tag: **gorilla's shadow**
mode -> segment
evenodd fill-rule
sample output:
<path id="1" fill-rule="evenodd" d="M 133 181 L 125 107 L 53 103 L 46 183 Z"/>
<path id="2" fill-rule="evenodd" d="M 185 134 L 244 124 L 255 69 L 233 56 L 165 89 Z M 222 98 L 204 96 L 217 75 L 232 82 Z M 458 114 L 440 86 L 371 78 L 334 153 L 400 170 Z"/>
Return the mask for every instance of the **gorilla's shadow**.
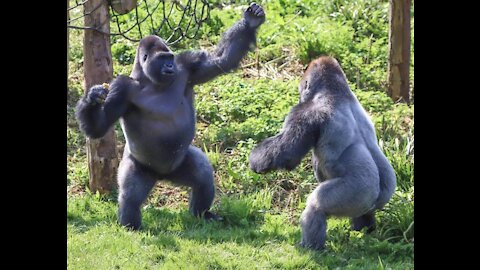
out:
<path id="1" fill-rule="evenodd" d="M 338 226 L 331 229 L 324 248 L 320 250 L 314 250 L 302 247 L 297 243 L 295 248 L 299 254 L 307 256 L 318 265 L 329 265 L 329 267 L 342 269 L 350 266 L 354 262 L 361 262 L 373 265 L 377 265 L 379 258 L 386 259 L 403 260 L 414 254 L 406 249 L 399 250 L 398 243 L 380 239 L 374 232 L 368 234 L 364 228 L 364 234 L 360 237 L 350 237 L 354 231 L 349 228 L 347 229 L 343 226 Z"/>
<path id="2" fill-rule="evenodd" d="M 180 251 L 179 239 L 185 239 L 193 241 L 199 244 L 223 244 L 228 242 L 243 245 L 248 245 L 254 248 L 259 248 L 269 244 L 269 242 L 284 242 L 294 245 L 299 254 L 306 255 L 313 261 L 319 265 L 325 265 L 327 259 L 330 264 L 343 268 L 347 266 L 350 260 L 360 260 L 371 257 L 372 252 L 378 253 L 378 249 L 368 247 L 372 243 L 360 243 L 363 239 L 349 239 L 343 228 L 336 232 L 331 231 L 330 237 L 324 250 L 316 251 L 297 246 L 301 235 L 300 228 L 289 234 L 278 232 L 274 230 L 265 230 L 263 226 L 265 222 L 262 216 L 258 217 L 255 221 L 251 221 L 246 224 L 232 224 L 231 220 L 207 222 L 201 219 L 193 217 L 186 208 L 179 211 L 173 211 L 167 208 L 158 208 L 146 206 L 142 211 L 143 215 L 143 226 L 140 232 L 147 232 L 153 237 L 148 237 L 141 240 L 145 245 L 153 245 L 174 251 Z M 108 226 L 117 225 L 116 212 L 109 212 L 104 216 L 97 216 L 91 215 L 87 217 L 73 213 L 67 213 L 67 224 L 74 224 L 77 231 L 83 233 L 97 226 Z M 349 258 L 345 258 L 332 246 L 332 242 L 343 242 L 348 241 L 352 246 L 367 247 L 364 249 L 358 249 L 354 252 L 349 252 Z M 375 236 L 366 235 L 362 238 L 367 242 L 370 237 L 374 240 Z M 295 239 L 295 243 L 290 243 L 290 239 Z M 383 251 L 388 256 L 388 248 Z"/>
<path id="3" fill-rule="evenodd" d="M 192 216 L 186 208 L 179 211 L 173 211 L 167 208 L 159 208 L 147 206 L 142 209 L 142 226 L 141 231 L 148 232 L 154 237 L 148 240 L 143 240 L 149 244 L 153 244 L 170 248 L 177 248 L 176 239 L 180 238 L 185 239 L 192 240 L 200 244 L 204 244 L 208 242 L 210 244 L 232 242 L 239 244 L 246 244 L 256 247 L 264 246 L 266 242 L 273 241 L 279 241 L 283 242 L 293 238 L 297 239 L 300 235 L 299 231 L 291 235 L 286 235 L 274 230 L 266 230 L 262 228 L 264 221 L 263 215 L 256 216 L 254 221 L 250 220 L 244 224 L 227 217 L 224 221 L 208 221 Z M 85 215 L 67 212 L 67 224 L 71 224 L 75 225 L 75 230 L 81 233 L 86 232 L 94 227 L 104 225 L 108 226 L 117 225 L 117 213 L 112 211 L 108 211 L 103 215 Z"/>
<path id="4" fill-rule="evenodd" d="M 105 216 L 93 216 L 85 217 L 78 214 L 67 212 L 67 224 L 74 225 L 75 229 L 78 233 L 85 233 L 91 229 L 98 226 L 118 226 L 116 213 L 109 213 Z M 149 245 L 155 245 L 166 249 L 170 249 L 177 252 L 179 249 L 177 242 L 178 236 L 167 231 L 161 231 L 157 229 L 154 229 L 156 232 L 152 238 L 142 238 L 142 243 Z M 160 223 L 164 226 L 169 226 L 176 222 L 178 214 L 166 210 L 162 210 L 155 214 L 160 216 L 159 221 L 165 221 Z M 129 230 L 124 228 L 120 228 L 124 230 Z M 146 228 L 142 230 L 146 232 Z"/>
<path id="5" fill-rule="evenodd" d="M 250 221 L 244 224 L 240 224 L 227 218 L 222 221 L 207 221 L 192 216 L 186 209 L 179 212 L 173 212 L 167 209 L 150 208 L 143 211 L 143 231 L 149 231 L 153 236 L 169 234 L 179 238 L 192 240 L 200 244 L 204 244 L 208 242 L 210 244 L 233 242 L 239 244 L 248 244 L 255 247 L 264 246 L 265 242 L 274 240 L 279 241 L 288 241 L 289 236 L 275 231 L 270 231 L 262 230 L 262 225 L 264 224 L 263 217 L 257 217 L 255 221 Z M 299 237 L 299 232 L 294 236 Z"/>
<path id="6" fill-rule="evenodd" d="M 76 231 L 83 233 L 98 225 L 108 225 L 113 223 L 117 220 L 112 215 L 104 216 L 85 217 L 79 214 L 67 212 L 67 224 L 76 226 L 75 227 Z"/>

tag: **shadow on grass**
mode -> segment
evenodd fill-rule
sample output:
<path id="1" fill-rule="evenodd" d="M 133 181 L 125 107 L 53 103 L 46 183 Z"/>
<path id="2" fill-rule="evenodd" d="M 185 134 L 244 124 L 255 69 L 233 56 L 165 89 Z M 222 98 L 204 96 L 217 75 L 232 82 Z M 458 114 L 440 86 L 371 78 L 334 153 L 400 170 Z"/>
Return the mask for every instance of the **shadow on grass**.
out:
<path id="1" fill-rule="evenodd" d="M 405 269 L 413 269 L 413 244 L 408 244 L 404 242 L 391 242 L 377 238 L 375 233 L 366 234 L 350 230 L 345 224 L 341 224 L 334 227 L 327 231 L 327 241 L 324 249 L 320 250 L 312 250 L 295 245 L 296 249 L 300 254 L 307 255 L 319 265 L 334 265 L 341 268 L 349 266 L 354 266 L 362 268 L 367 266 L 378 265 L 379 269 L 383 269 L 392 263 L 404 265 Z"/>
<path id="2" fill-rule="evenodd" d="M 185 239 L 194 241 L 200 244 L 220 244 L 228 242 L 260 248 L 271 242 L 283 242 L 296 247 L 297 252 L 302 255 L 307 255 L 311 260 L 320 265 L 334 265 L 342 267 L 356 263 L 361 264 L 378 264 L 379 256 L 389 262 L 402 262 L 413 263 L 413 245 L 406 245 L 402 243 L 391 243 L 380 240 L 371 235 L 361 235 L 350 231 L 344 226 L 334 226 L 327 233 L 326 249 L 319 251 L 310 250 L 298 246 L 301 234 L 300 229 L 288 231 L 276 229 L 272 222 L 268 225 L 264 215 L 260 213 L 250 216 L 239 218 L 232 216 L 227 216 L 224 221 L 217 221 L 207 222 L 201 219 L 193 217 L 186 209 L 178 211 L 167 209 L 160 209 L 147 206 L 142 209 L 142 216 L 143 226 L 141 231 L 153 236 L 141 240 L 147 245 L 154 245 L 174 251 L 179 251 L 178 239 Z M 81 200 L 72 203 L 67 214 L 67 224 L 74 224 L 76 232 L 85 232 L 97 226 L 117 226 L 117 206 L 114 200 L 90 202 Z"/>
<path id="3" fill-rule="evenodd" d="M 186 210 L 178 212 L 174 212 L 167 209 L 159 209 L 151 208 L 143 211 L 143 226 L 142 230 L 150 232 L 152 235 L 165 234 L 171 234 L 184 239 L 192 240 L 198 243 L 203 244 L 208 243 L 212 244 L 230 242 L 241 244 L 247 243 L 252 246 L 256 247 L 265 245 L 265 242 L 274 240 L 279 241 L 287 241 L 292 236 L 283 234 L 279 232 L 262 230 L 263 221 L 263 217 L 259 215 L 245 219 L 235 220 L 224 216 L 224 221 L 206 221 L 202 219 L 194 217 Z"/>
<path id="4" fill-rule="evenodd" d="M 263 220 L 263 214 L 257 214 L 240 218 L 232 216 L 225 216 L 223 221 L 212 221 L 208 222 L 202 219 L 194 217 L 186 210 L 175 211 L 167 209 L 160 209 L 146 206 L 142 210 L 142 227 L 141 231 L 148 232 L 153 236 L 170 234 L 174 236 L 195 241 L 201 243 L 219 243 L 228 242 L 243 243 L 250 242 L 255 246 L 260 246 L 264 245 L 266 241 L 276 240 L 277 241 L 286 241 L 290 238 L 300 236 L 281 233 L 274 230 L 262 230 Z M 67 224 L 74 225 L 77 232 L 85 232 L 96 226 L 103 225 L 111 226 L 117 224 L 117 206 L 115 201 L 111 200 L 103 201 L 89 198 L 71 202 L 67 212 Z"/>

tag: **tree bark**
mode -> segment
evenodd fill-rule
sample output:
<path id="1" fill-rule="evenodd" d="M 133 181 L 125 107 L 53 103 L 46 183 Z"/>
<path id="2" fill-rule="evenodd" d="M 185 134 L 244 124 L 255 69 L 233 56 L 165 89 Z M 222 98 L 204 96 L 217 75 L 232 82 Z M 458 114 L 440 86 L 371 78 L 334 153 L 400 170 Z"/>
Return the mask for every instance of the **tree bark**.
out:
<path id="1" fill-rule="evenodd" d="M 390 0 L 390 20 L 389 43 L 388 85 L 388 95 L 396 102 L 398 101 L 410 103 L 409 88 L 409 77 L 410 55 L 410 10 L 411 0 Z"/>
<path id="2" fill-rule="evenodd" d="M 66 89 L 67 93 L 67 101 L 69 97 L 68 83 L 69 67 L 69 26 L 68 28 L 69 24 L 70 17 L 69 14 L 69 1 L 71 0 L 66 0 L 67 2 L 67 28 L 66 26 L 67 34 L 67 85 Z"/>
<path id="3" fill-rule="evenodd" d="M 116 187 L 116 174 L 118 167 L 118 162 L 116 146 L 116 139 L 113 126 L 101 139 L 87 139 L 86 145 L 89 168 L 89 185 L 92 192 L 108 193 Z M 110 47 L 110 36 L 94 30 L 84 30 L 84 62 L 85 92 L 95 84 L 109 83 L 113 76 L 113 69 L 111 52 Z M 85 27 L 93 27 L 109 34 L 109 13 L 107 0 L 89 0 L 84 5 L 84 13 L 93 12 L 85 17 Z"/>

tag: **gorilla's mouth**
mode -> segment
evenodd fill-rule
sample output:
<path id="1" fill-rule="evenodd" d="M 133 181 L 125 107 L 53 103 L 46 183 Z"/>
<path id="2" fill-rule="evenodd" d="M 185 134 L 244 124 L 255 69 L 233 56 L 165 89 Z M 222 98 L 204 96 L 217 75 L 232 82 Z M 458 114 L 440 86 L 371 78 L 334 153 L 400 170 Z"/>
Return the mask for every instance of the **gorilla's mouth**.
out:
<path id="1" fill-rule="evenodd" d="M 173 69 L 163 69 L 161 73 L 163 74 L 161 75 L 165 75 L 170 76 L 175 74 L 173 73 L 175 73 Z"/>

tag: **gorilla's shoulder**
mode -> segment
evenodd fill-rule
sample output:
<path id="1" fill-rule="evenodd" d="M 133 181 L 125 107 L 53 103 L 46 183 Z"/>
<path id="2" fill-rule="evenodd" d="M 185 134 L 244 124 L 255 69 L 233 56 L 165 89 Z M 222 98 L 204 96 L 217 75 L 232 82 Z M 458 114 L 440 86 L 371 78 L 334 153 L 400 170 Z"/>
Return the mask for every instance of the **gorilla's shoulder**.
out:
<path id="1" fill-rule="evenodd" d="M 132 86 L 138 84 L 138 82 L 134 79 L 128 76 L 124 75 L 119 75 L 113 80 L 112 84 L 119 84 L 127 86 Z"/>
<path id="2" fill-rule="evenodd" d="M 124 75 L 118 75 L 115 80 L 121 83 L 134 83 L 135 81 L 134 79 L 128 76 Z"/>
<path id="3" fill-rule="evenodd" d="M 207 59 L 207 55 L 205 51 L 186 51 L 181 53 L 176 56 L 176 60 L 177 64 L 188 70 L 195 70 L 199 68 L 200 68 L 201 64 Z"/>
<path id="4" fill-rule="evenodd" d="M 136 80 L 128 76 L 122 75 L 118 75 L 112 82 L 110 87 L 112 90 L 115 89 L 127 89 L 130 91 L 131 91 L 135 89 L 139 89 L 140 85 L 140 83 Z"/>

